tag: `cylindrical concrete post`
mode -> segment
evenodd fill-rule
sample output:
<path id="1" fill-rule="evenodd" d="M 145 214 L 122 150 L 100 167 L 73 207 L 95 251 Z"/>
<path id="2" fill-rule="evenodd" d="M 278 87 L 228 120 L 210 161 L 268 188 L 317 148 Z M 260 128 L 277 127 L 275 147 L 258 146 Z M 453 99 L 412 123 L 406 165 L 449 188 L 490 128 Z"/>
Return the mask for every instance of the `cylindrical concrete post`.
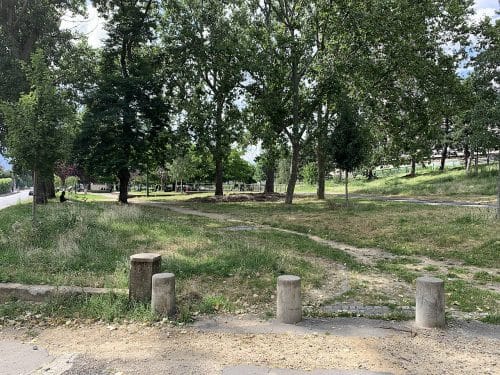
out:
<path id="1" fill-rule="evenodd" d="M 416 305 L 415 322 L 418 327 L 429 328 L 440 327 L 444 327 L 445 323 L 445 303 L 444 282 L 440 279 L 432 277 L 419 277 L 416 281 Z"/>
<path id="2" fill-rule="evenodd" d="M 175 278 L 174 274 L 170 273 L 159 273 L 152 276 L 152 290 L 151 307 L 153 312 L 163 315 L 167 315 L 170 316 L 175 314 L 176 305 L 175 304 Z"/>
<path id="3" fill-rule="evenodd" d="M 152 284 L 152 276 L 155 274 L 160 272 L 161 262 L 161 255 L 153 253 L 141 253 L 139 254 L 135 254 L 130 257 L 131 262 L 129 284 L 129 297 L 130 299 L 142 302 L 148 302 L 151 300 Z"/>
<path id="4" fill-rule="evenodd" d="M 301 281 L 300 277 L 291 275 L 283 275 L 278 277 L 277 284 L 277 317 L 278 321 L 289 324 L 297 323 L 301 321 L 302 317 L 301 288 Z"/>

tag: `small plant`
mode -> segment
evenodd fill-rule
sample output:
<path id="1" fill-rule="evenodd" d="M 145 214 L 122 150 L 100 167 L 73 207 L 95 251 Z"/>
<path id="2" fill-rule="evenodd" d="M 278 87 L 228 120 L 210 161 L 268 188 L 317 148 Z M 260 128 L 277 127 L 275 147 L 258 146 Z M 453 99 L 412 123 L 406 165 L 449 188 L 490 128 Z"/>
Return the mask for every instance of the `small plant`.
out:
<path id="1" fill-rule="evenodd" d="M 461 311 L 468 312 L 472 312 L 480 310 L 484 311 L 490 311 L 494 314 L 498 314 L 498 302 L 499 294 L 494 292 L 480 289 L 474 287 L 470 284 L 463 280 L 451 280 L 446 282 L 445 283 L 445 290 L 447 294 L 447 304 L 457 306 Z"/>
<path id="2" fill-rule="evenodd" d="M 85 319 L 100 320 L 108 322 L 113 322 L 125 319 L 147 322 L 153 321 L 154 317 L 148 305 L 129 302 L 128 295 L 110 294 L 100 295 L 78 295 L 66 297 L 55 297 L 46 302 L 39 304 L 33 304 L 20 301 L 13 301 L 6 303 L 0 305 L 0 316 L 10 319 L 20 319 L 21 316 L 25 320 L 35 317 L 47 317 L 64 320 L 69 319 Z"/>
<path id="3" fill-rule="evenodd" d="M 188 323 L 192 323 L 194 321 L 194 317 L 193 313 L 190 309 L 189 307 L 183 306 L 181 307 L 180 307 L 176 322 L 184 324 Z"/>
<path id="4" fill-rule="evenodd" d="M 482 322 L 492 324 L 500 325 L 500 314 L 490 314 L 492 315 L 487 315 L 487 316 L 480 319 Z"/>
<path id="5" fill-rule="evenodd" d="M 384 260 L 377 262 L 376 267 L 378 269 L 381 271 L 390 273 L 396 276 L 400 279 L 409 283 L 412 283 L 416 278 L 420 276 L 418 273 L 411 271 L 403 265 L 399 264 L 398 260 L 396 258 L 395 262 L 389 262 Z"/>
<path id="6" fill-rule="evenodd" d="M 432 265 L 428 265 L 423 268 L 425 271 L 434 272 L 439 270 L 439 267 Z"/>
<path id="7" fill-rule="evenodd" d="M 223 296 L 205 296 L 200 303 L 199 308 L 200 313 L 207 314 L 213 314 L 219 312 L 228 312 L 233 310 L 233 305 Z"/>
<path id="8" fill-rule="evenodd" d="M 484 283 L 489 282 L 494 282 L 499 283 L 500 281 L 500 276 L 493 275 L 488 272 L 484 271 L 478 271 L 480 272 L 476 272 L 473 277 L 474 279 L 480 281 Z"/>

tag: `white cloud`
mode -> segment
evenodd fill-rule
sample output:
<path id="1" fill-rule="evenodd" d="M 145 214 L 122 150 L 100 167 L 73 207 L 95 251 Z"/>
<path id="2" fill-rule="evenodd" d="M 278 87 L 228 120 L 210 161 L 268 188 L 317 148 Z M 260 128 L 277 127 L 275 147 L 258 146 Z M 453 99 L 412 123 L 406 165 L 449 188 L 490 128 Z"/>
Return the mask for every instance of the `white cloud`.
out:
<path id="1" fill-rule="evenodd" d="M 60 28 L 63 29 L 69 29 L 77 31 L 87 36 L 89 44 L 93 47 L 102 47 L 104 39 L 107 37 L 107 33 L 104 28 L 105 22 L 98 14 L 97 9 L 87 2 L 87 9 L 88 15 L 85 17 L 79 15 L 75 15 L 70 12 L 68 12 L 63 16 Z"/>

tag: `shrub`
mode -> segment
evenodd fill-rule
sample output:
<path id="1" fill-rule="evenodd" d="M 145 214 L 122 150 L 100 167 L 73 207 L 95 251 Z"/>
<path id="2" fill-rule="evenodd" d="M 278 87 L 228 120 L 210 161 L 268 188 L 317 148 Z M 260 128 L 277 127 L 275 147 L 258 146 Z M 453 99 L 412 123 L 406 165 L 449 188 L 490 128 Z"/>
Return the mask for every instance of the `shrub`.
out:
<path id="1" fill-rule="evenodd" d="M 7 193 L 11 191 L 12 183 L 12 179 L 10 178 L 0 178 L 0 194 Z"/>

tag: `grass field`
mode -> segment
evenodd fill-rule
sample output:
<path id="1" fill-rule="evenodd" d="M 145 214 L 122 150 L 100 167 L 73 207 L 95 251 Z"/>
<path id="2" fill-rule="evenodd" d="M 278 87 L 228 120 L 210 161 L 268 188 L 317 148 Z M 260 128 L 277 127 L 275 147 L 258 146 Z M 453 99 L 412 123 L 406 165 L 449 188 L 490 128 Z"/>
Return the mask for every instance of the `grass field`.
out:
<path id="1" fill-rule="evenodd" d="M 276 278 L 283 273 L 301 275 L 307 314 L 321 315 L 321 306 L 338 302 L 383 305 L 395 308 L 414 304 L 415 277 L 431 274 L 446 280 L 447 308 L 495 323 L 500 322 L 500 230 L 492 210 L 474 208 L 433 206 L 354 199 L 351 207 L 345 209 L 340 198 L 318 201 L 310 197 L 297 198 L 291 207 L 279 202 L 203 203 L 191 201 L 195 195 L 167 193 L 160 197 L 150 197 L 169 205 L 228 215 L 238 221 L 227 221 L 177 213 L 165 208 L 118 204 L 104 201 L 115 197 L 100 194 L 68 195 L 74 201 L 67 204 L 51 203 L 38 209 L 40 225 L 32 228 L 29 204 L 17 205 L 0 211 L 0 282 L 128 288 L 128 256 L 141 252 L 156 252 L 163 255 L 162 270 L 176 273 L 179 312 L 177 320 L 188 321 L 199 313 L 230 312 L 249 312 L 269 316 L 274 315 Z M 126 296 L 109 295 L 58 300 L 36 306 L 14 301 L 0 305 L 0 316 L 12 317 L 35 313 L 62 318 L 123 319 L 155 320 L 146 306 L 130 303 Z M 371 264 L 348 252 L 315 242 L 304 235 L 313 235 L 360 247 L 374 247 L 395 255 L 390 259 L 380 259 Z M 239 221 L 266 225 L 270 227 L 238 230 Z M 431 174 L 425 177 L 429 179 L 421 188 L 444 176 Z M 291 229 L 302 234 L 283 233 L 272 228 Z M 485 171 L 485 181 L 495 178 L 492 172 Z M 483 194 L 489 182 L 476 191 Z M 385 185 L 378 179 L 372 187 Z M 409 192 L 411 184 L 400 190 Z"/>
<path id="2" fill-rule="evenodd" d="M 351 208 L 343 207 L 341 199 L 318 201 L 312 198 L 297 198 L 292 206 L 285 205 L 281 202 L 249 202 L 216 204 L 184 202 L 184 206 L 208 212 L 226 213 L 235 218 L 316 235 L 326 239 L 331 239 L 362 247 L 378 247 L 399 255 L 424 255 L 437 259 L 455 259 L 471 265 L 500 267 L 500 233 L 494 210 L 458 207 L 420 205 L 405 203 L 371 201 L 355 199 Z"/>
<path id="3" fill-rule="evenodd" d="M 447 197 L 452 199 L 465 200 L 471 199 L 478 200 L 494 200 L 497 186 L 498 170 L 498 165 L 482 166 L 481 167 L 477 176 L 472 173 L 466 173 L 463 168 L 457 168 L 449 170 L 444 173 L 437 171 L 421 171 L 415 178 L 408 178 L 403 175 L 381 178 L 368 182 L 361 180 L 355 180 L 351 188 L 352 192 L 385 195 L 399 195 L 431 198 L 436 197 L 440 198 Z"/>
<path id="4" fill-rule="evenodd" d="M 310 255 L 323 254 L 329 259 L 355 264 L 346 254 L 309 241 L 299 236 L 292 236 L 272 231 L 234 231 L 226 229 L 228 225 L 207 219 L 174 214 L 162 209 L 89 202 L 64 205 L 50 204 L 39 209 L 39 220 L 44 223 L 33 229 L 30 224 L 30 205 L 18 205 L 0 211 L 0 241 L 2 248 L 0 255 L 0 281 L 24 283 L 126 288 L 128 284 L 128 260 L 130 255 L 139 252 L 157 252 L 163 255 L 163 264 L 166 271 L 174 272 L 179 280 L 179 297 L 186 309 L 196 311 L 209 311 L 208 305 L 238 307 L 238 300 L 263 310 L 271 301 L 277 276 L 281 274 L 302 274 L 305 288 L 310 288 L 321 283 L 325 271 L 301 256 L 305 253 Z"/>
<path id="5" fill-rule="evenodd" d="M 463 167 L 451 168 L 442 173 L 437 170 L 425 169 L 419 169 L 416 177 L 408 178 L 404 172 L 384 177 L 380 177 L 370 181 L 360 175 L 349 180 L 349 189 L 350 193 L 399 196 L 433 199 L 473 201 L 494 202 L 496 193 L 498 174 L 498 164 L 482 165 L 477 176 L 471 172 L 467 173 Z M 344 194 L 344 184 L 337 178 L 327 180 L 326 189 L 327 194 Z M 298 185 L 295 193 L 312 193 L 316 192 L 316 187 L 309 185 Z M 285 191 L 286 187 L 281 187 L 281 192 Z"/>

